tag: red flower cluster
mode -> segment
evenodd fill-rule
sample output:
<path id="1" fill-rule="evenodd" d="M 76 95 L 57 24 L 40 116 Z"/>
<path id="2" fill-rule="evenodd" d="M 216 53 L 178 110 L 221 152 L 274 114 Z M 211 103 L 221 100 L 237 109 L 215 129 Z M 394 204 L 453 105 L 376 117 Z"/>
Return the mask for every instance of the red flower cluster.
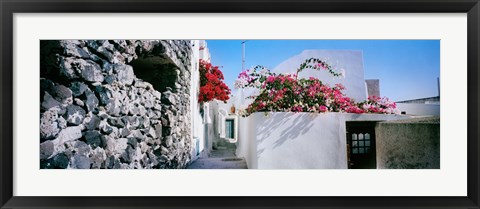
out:
<path id="1" fill-rule="evenodd" d="M 229 98 L 231 91 L 225 83 L 223 82 L 224 78 L 223 73 L 220 71 L 218 66 L 214 66 L 210 63 L 204 60 L 200 60 L 200 69 L 199 67 L 200 75 L 200 90 L 198 100 L 199 104 L 200 103 L 211 101 L 214 99 L 220 100 L 226 102 Z"/>

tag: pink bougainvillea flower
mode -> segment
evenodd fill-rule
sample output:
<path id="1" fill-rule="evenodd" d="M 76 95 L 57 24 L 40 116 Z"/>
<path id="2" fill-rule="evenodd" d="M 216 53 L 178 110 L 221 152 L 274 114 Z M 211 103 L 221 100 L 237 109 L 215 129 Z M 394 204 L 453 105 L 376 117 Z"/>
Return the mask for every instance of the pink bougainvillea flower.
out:
<path id="1" fill-rule="evenodd" d="M 321 112 L 325 112 L 329 109 L 325 106 L 323 105 L 319 107 L 319 111 Z"/>
<path id="2" fill-rule="evenodd" d="M 365 113 L 389 114 L 399 112 L 395 110 L 396 104 L 384 97 L 382 98 L 373 96 L 362 102 L 357 103 L 347 96 L 342 92 L 346 88 L 341 84 L 337 84 L 332 88 L 325 84 L 315 77 L 311 77 L 307 79 L 298 78 L 298 73 L 307 68 L 318 70 L 320 68 L 327 70 L 332 76 L 339 76 L 342 74 L 337 72 L 330 66 L 324 62 L 317 59 L 312 58 L 307 60 L 297 70 L 297 74 L 278 74 L 272 73 L 264 68 L 258 68 L 262 70 L 258 74 L 255 67 L 252 71 L 242 72 L 235 84 L 242 87 L 254 87 L 259 89 L 259 94 L 248 98 L 253 99 L 253 103 L 249 105 L 245 111 L 245 116 L 260 111 L 276 111 L 309 112 L 343 112 L 360 114 Z M 318 64 L 317 68 L 314 66 Z"/>

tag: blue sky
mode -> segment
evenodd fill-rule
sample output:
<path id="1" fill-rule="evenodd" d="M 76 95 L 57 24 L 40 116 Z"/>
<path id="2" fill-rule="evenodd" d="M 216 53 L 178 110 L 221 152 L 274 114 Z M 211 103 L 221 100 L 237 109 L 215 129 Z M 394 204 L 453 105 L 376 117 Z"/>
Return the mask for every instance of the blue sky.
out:
<path id="1" fill-rule="evenodd" d="M 440 74 L 440 40 L 247 40 L 246 45 L 245 68 L 257 65 L 262 65 L 270 69 L 272 69 L 285 60 L 300 53 L 304 50 L 309 49 L 330 49 L 359 50 L 363 51 L 365 76 L 365 79 L 380 79 L 380 88 L 381 96 L 385 96 L 394 101 L 436 96 L 438 95 L 437 84 L 437 78 Z M 241 71 L 242 65 L 242 48 L 241 44 L 242 40 L 207 40 L 208 47 L 210 51 L 212 64 L 220 66 L 225 78 L 225 82 L 234 92 L 233 83 Z"/>

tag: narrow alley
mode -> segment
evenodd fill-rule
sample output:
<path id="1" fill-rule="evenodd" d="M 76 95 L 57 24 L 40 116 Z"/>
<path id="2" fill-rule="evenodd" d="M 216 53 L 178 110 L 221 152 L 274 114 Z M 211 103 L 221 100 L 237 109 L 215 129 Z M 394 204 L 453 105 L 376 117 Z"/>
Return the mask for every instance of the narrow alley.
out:
<path id="1" fill-rule="evenodd" d="M 187 169 L 247 169 L 246 162 L 244 158 L 237 158 L 235 154 L 236 145 L 232 143 L 225 143 L 217 147 L 217 149 L 213 149 L 210 154 L 206 157 L 202 157 L 198 159 L 188 166 Z"/>

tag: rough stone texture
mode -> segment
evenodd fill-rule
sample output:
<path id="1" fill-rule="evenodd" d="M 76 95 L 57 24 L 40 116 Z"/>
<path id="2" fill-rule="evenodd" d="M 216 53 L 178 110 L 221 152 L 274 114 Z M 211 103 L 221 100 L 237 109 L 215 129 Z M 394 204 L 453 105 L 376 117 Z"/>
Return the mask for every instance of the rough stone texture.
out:
<path id="1" fill-rule="evenodd" d="M 85 116 L 85 110 L 79 106 L 73 105 L 71 105 L 67 107 L 67 115 L 66 119 L 69 124 L 78 125 L 82 123 Z"/>
<path id="2" fill-rule="evenodd" d="M 45 142 L 40 144 L 40 158 L 41 160 L 48 159 L 54 152 L 54 145 L 52 141 L 47 141 Z"/>
<path id="3" fill-rule="evenodd" d="M 58 121 L 58 113 L 57 109 L 53 108 L 50 109 L 44 112 L 40 120 L 40 137 L 43 139 L 52 139 L 57 136 L 57 135 L 60 131 L 60 129 Z"/>
<path id="4" fill-rule="evenodd" d="M 41 88 L 40 153 L 40 168 L 75 168 L 79 169 L 100 168 L 114 169 L 125 168 L 133 169 L 144 168 L 184 168 L 191 160 L 190 103 L 191 48 L 189 41 L 137 40 L 61 40 L 59 41 L 41 41 L 41 75 L 40 84 Z M 151 85 L 159 82 L 163 85 Z M 141 68 L 145 64 L 149 68 Z"/>
<path id="5" fill-rule="evenodd" d="M 378 123 L 375 128 L 376 136 L 377 156 L 377 168 L 384 169 L 440 169 L 440 120 L 437 116 L 432 118 L 423 118 L 404 120 L 400 121 L 382 122 Z"/>

